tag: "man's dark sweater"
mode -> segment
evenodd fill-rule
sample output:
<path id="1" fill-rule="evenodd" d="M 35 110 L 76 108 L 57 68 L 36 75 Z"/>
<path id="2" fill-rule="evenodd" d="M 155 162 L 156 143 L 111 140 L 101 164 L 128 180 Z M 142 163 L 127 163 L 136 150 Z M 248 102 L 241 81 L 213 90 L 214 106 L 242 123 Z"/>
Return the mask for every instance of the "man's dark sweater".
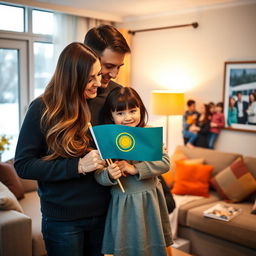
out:
<path id="1" fill-rule="evenodd" d="M 99 216 L 105 214 L 107 210 L 110 198 L 109 187 L 105 187 L 98 184 L 94 178 L 94 171 L 84 175 L 78 174 L 78 164 L 79 158 L 58 159 L 49 161 L 44 161 L 40 159 L 47 154 L 47 147 L 44 135 L 41 130 L 40 125 L 40 120 L 42 113 L 43 104 L 41 99 L 37 97 L 31 104 L 21 128 L 16 150 L 15 159 L 15 167 L 19 176 L 26 179 L 32 179 L 37 180 L 39 186 L 38 191 L 41 201 L 41 210 L 44 216 L 67 220 L 72 220 L 95 216 Z M 107 95 L 111 88 L 118 86 L 114 84 L 106 90 L 102 90 L 99 99 L 91 100 L 90 104 L 94 107 L 91 109 L 94 123 L 100 124 L 99 117 Z"/>

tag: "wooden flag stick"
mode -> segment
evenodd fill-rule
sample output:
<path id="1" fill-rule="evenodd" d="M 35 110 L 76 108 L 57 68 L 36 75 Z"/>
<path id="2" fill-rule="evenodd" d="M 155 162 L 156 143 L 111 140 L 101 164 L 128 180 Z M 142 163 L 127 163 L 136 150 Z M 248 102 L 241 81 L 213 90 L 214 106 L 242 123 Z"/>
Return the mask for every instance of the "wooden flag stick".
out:
<path id="1" fill-rule="evenodd" d="M 93 131 L 91 123 L 89 121 L 88 125 L 94 141 L 99 152 L 101 159 L 103 159 L 103 158 L 98 145 L 97 140 Z M 123 193 L 125 193 L 125 191 L 123 187 L 121 182 L 120 181 L 118 177 L 117 181 L 120 188 Z M 112 159 L 106 159 L 107 164 L 110 165 L 113 163 Z"/>

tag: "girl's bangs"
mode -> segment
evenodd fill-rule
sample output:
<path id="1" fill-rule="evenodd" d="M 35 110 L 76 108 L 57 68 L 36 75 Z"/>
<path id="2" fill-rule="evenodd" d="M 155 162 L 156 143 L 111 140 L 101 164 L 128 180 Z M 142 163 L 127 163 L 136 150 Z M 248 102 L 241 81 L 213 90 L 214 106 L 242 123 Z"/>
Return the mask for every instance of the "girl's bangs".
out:
<path id="1" fill-rule="evenodd" d="M 134 108 L 139 107 L 139 102 L 133 97 L 129 95 L 120 95 L 117 99 L 115 103 L 114 103 L 112 107 L 112 111 L 123 111 L 127 109 L 131 109 Z"/>

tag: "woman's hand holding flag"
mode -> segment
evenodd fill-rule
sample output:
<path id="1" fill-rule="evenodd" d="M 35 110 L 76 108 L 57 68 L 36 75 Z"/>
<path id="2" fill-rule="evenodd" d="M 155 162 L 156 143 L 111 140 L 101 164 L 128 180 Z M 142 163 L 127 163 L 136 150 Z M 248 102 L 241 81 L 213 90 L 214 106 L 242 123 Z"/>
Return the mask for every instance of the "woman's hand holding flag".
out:
<path id="1" fill-rule="evenodd" d="M 79 159 L 78 168 L 78 173 L 81 173 L 85 175 L 87 173 L 94 171 L 98 169 L 102 169 L 104 168 L 106 164 L 105 160 L 102 160 L 98 151 L 99 150 L 92 150 L 82 158 Z"/>

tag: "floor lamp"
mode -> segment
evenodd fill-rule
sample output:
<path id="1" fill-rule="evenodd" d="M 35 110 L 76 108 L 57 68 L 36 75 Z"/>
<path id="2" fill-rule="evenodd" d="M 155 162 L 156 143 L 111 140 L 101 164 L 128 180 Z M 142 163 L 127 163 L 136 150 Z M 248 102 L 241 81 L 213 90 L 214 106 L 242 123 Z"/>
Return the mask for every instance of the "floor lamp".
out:
<path id="1" fill-rule="evenodd" d="M 153 90 L 152 93 L 152 110 L 153 114 L 160 115 L 165 115 L 166 117 L 166 148 L 168 149 L 168 133 L 169 126 L 168 128 L 169 120 L 169 116 L 172 115 L 183 115 L 184 113 L 184 93 L 180 92 L 176 92 L 167 90 Z"/>

